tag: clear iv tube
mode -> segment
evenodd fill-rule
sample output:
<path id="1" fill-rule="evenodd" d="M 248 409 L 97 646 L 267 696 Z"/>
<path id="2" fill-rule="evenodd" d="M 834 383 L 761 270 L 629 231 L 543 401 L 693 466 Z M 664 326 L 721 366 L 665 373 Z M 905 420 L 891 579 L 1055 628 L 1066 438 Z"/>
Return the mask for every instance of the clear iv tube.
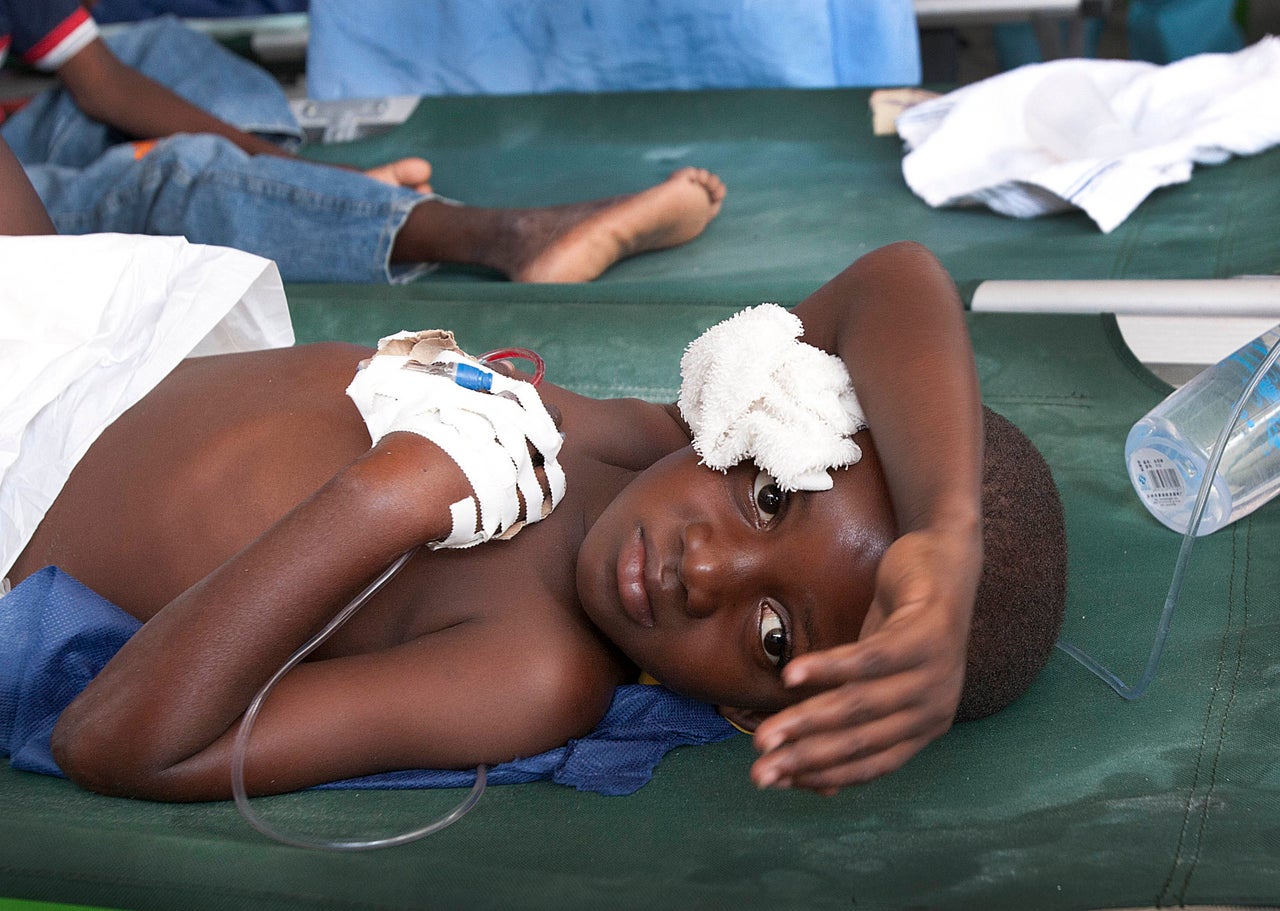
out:
<path id="1" fill-rule="evenodd" d="M 475 806 L 486 787 L 487 770 L 483 764 L 476 768 L 476 780 L 466 797 L 455 808 L 427 826 L 397 835 L 365 840 L 327 839 L 283 832 L 265 820 L 251 805 L 245 785 L 244 768 L 250 734 L 266 698 L 277 683 L 345 623 L 371 597 L 396 575 L 418 550 L 414 548 L 401 555 L 337 614 L 314 636 L 295 651 L 261 688 L 244 713 L 233 746 L 231 765 L 231 780 L 234 802 L 242 817 L 258 831 L 276 840 L 293 846 L 341 851 L 357 851 L 402 845 L 438 832 L 461 818 Z M 535 368 L 531 384 L 538 387 L 544 375 L 545 365 L 542 357 L 529 348 L 506 348 L 488 352 L 478 359 L 484 363 L 519 357 L 532 362 Z"/>
<path id="2" fill-rule="evenodd" d="M 344 624 L 367 600 L 396 575 L 416 552 L 415 548 L 401 555 L 345 607 L 319 632 L 293 653 L 290 657 L 261 688 L 244 714 L 234 742 L 231 765 L 231 781 L 234 801 L 243 818 L 258 831 L 276 840 L 293 846 L 341 851 L 359 851 L 405 844 L 437 832 L 461 818 L 477 803 L 486 786 L 486 768 L 482 765 L 476 768 L 476 781 L 464 800 L 448 813 L 425 827 L 396 835 L 366 840 L 329 839 L 283 832 L 262 818 L 251 805 L 245 786 L 244 767 L 250 734 L 262 706 L 270 692 L 281 679 Z"/>
<path id="3" fill-rule="evenodd" d="M 1280 339 L 1272 346 L 1234 406 L 1217 439 L 1203 476 L 1187 529 L 1184 534 L 1150 654 L 1140 679 L 1133 685 L 1126 684 L 1114 673 L 1066 639 L 1060 638 L 1056 645 L 1101 679 L 1126 700 L 1134 700 L 1143 695 L 1154 679 L 1165 645 L 1174 609 L 1179 598 L 1187 566 L 1196 540 L 1196 536 L 1227 441 L 1238 420 L 1245 405 L 1280 356 Z"/>

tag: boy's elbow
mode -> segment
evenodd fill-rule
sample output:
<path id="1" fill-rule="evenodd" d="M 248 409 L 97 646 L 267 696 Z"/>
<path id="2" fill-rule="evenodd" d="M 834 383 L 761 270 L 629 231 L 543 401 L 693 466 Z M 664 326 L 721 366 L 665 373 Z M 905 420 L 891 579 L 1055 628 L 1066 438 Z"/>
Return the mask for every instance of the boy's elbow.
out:
<path id="1" fill-rule="evenodd" d="M 113 762 L 112 750 L 99 743 L 91 736 L 83 736 L 82 725 L 70 723 L 65 716 L 55 726 L 50 742 L 51 754 L 58 767 L 67 778 L 86 790 L 113 796 L 123 796 L 122 792 L 124 783 L 111 774 L 112 770 L 118 770 L 119 766 Z"/>
<path id="2" fill-rule="evenodd" d="M 53 759 L 64 775 L 82 789 L 109 796 L 171 801 L 163 771 L 148 764 L 129 738 L 105 731 L 104 726 L 74 717 L 66 718 L 65 713 L 53 730 L 50 743 Z"/>
<path id="3" fill-rule="evenodd" d="M 881 259 L 889 265 L 895 265 L 905 268 L 919 268 L 925 265 L 940 267 L 940 263 L 932 250 L 922 243 L 912 240 L 901 240 L 893 242 L 868 253 L 865 258 L 872 260 Z"/>

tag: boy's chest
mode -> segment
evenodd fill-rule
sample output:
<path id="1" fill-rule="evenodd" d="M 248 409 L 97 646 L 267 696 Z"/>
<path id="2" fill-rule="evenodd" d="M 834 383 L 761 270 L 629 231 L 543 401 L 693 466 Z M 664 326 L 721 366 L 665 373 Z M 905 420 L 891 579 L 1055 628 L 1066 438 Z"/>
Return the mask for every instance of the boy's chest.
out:
<path id="1" fill-rule="evenodd" d="M 557 519 L 558 513 L 541 523 L 527 527 L 511 540 L 488 542 L 468 549 L 432 551 L 424 547 L 316 654 L 316 658 L 381 650 L 470 623 L 482 623 L 496 631 L 535 625 L 547 639 L 554 638 L 558 631 L 580 626 L 586 621 L 578 605 L 575 576 L 577 543 Z"/>

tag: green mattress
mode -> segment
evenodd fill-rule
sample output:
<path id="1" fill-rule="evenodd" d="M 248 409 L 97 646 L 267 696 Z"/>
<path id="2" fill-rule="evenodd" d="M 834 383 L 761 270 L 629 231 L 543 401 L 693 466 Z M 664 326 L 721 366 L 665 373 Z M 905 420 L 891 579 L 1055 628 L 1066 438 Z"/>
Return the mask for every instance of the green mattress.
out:
<path id="1" fill-rule="evenodd" d="M 1148 695 L 1128 704 L 1060 651 L 1025 698 L 995 717 L 957 727 L 893 776 L 833 797 L 753 790 L 746 775 L 753 753 L 747 738 L 674 751 L 636 795 L 612 799 L 545 783 L 490 788 L 473 814 L 439 835 L 403 848 L 335 856 L 276 845 L 247 827 L 229 804 L 164 805 L 99 797 L 53 778 L 0 769 L 0 896 L 130 909 L 402 909 L 541 908 L 1068 909 L 1193 904 L 1280 905 L 1280 765 L 1277 761 L 1280 506 L 1271 506 L 1199 543 L 1160 671 Z M 1160 192 L 1112 235 L 1101 235 L 1080 215 L 1017 223 L 982 211 L 930 211 L 901 186 L 897 141 L 870 137 L 865 92 L 772 92 L 430 100 L 399 131 L 344 151 L 368 158 L 425 150 L 436 166 L 439 191 L 478 203 L 534 204 L 631 190 L 684 163 L 703 163 L 724 175 L 732 194 L 720 221 L 685 249 L 629 260 L 590 286 L 528 288 L 453 269 L 406 287 L 294 286 L 289 291 L 300 341 L 337 338 L 368 342 L 399 328 L 451 327 L 467 349 L 526 344 L 545 355 L 550 379 L 591 394 L 672 399 L 682 346 L 709 324 L 759 299 L 793 303 L 870 247 L 901 238 L 919 239 L 936 249 L 966 290 L 986 278 L 1211 277 L 1275 270 L 1276 152 L 1198 172 L 1189 185 Z M 1129 426 L 1169 390 L 1132 359 L 1109 317 L 970 314 L 985 400 L 1024 429 L 1045 453 L 1063 492 L 1071 551 L 1067 635 L 1130 681 L 1140 675 L 1180 541 L 1141 507 L 1123 472 L 1123 440 Z M 319 834 L 374 835 L 416 827 L 461 799 L 461 792 L 304 792 L 261 801 L 262 810 L 283 825 Z"/>
<path id="2" fill-rule="evenodd" d="M 1069 278 L 1076 279 L 1221 278 L 1280 269 L 1280 150 L 1195 170 L 1191 182 L 1157 191 L 1111 234 L 1103 234 L 1080 212 L 1032 220 L 1011 219 L 980 208 L 933 210 L 907 189 L 901 175 L 902 145 L 896 137 L 872 137 L 867 90 L 746 90 L 740 91 L 424 99 L 403 127 L 376 139 L 312 149 L 312 157 L 370 165 L 404 155 L 424 154 L 436 167 L 432 182 L 438 193 L 477 205 L 540 205 L 633 191 L 661 179 L 678 166 L 697 165 L 718 172 L 729 189 L 723 213 L 703 237 L 683 248 L 625 262 L 571 298 L 656 299 L 782 299 L 806 293 L 862 253 L 894 240 L 915 239 L 935 250 L 967 296 L 985 279 Z M 450 270 L 427 281 L 450 284 L 468 276 Z M 476 299 L 505 298 L 505 291 L 490 287 Z"/>

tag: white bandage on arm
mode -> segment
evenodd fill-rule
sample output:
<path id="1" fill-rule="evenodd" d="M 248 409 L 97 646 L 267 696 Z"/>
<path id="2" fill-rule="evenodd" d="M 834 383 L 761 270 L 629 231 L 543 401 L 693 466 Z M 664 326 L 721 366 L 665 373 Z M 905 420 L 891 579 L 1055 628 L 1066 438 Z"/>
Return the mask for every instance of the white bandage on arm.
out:
<path id="1" fill-rule="evenodd" d="M 473 495 L 451 504 L 452 530 L 447 539 L 427 545 L 433 548 L 467 548 L 492 538 L 510 538 L 525 525 L 547 517 L 564 495 L 565 476 L 556 458 L 563 440 L 533 385 L 494 373 L 455 347 L 451 333 L 433 332 L 400 334 L 381 340 L 378 353 L 358 372 L 346 391 L 366 422 L 373 444 L 392 431 L 410 431 L 435 443 L 459 466 L 472 486 Z M 490 391 L 473 390 L 455 382 L 449 370 L 457 362 L 476 366 L 491 376 Z M 529 446 L 541 456 L 548 489 L 544 495 Z"/>

